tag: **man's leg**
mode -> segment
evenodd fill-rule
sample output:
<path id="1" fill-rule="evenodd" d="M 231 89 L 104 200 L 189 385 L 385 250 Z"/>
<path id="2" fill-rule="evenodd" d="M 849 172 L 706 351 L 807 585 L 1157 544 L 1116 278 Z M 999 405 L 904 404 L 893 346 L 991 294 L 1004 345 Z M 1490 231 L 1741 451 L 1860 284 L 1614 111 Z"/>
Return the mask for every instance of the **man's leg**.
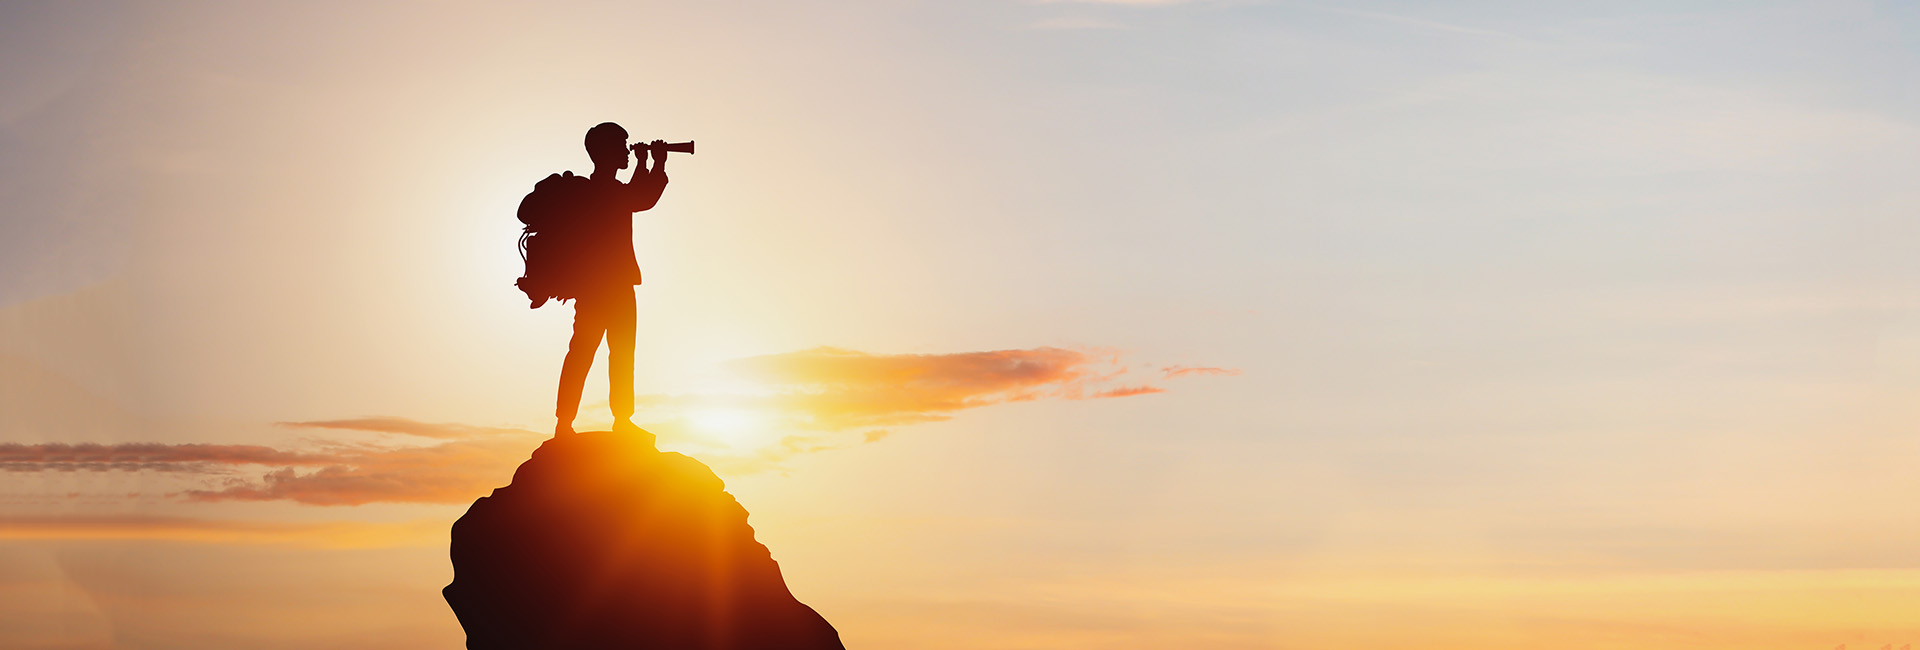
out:
<path id="1" fill-rule="evenodd" d="M 627 287 L 608 297 L 606 307 L 605 329 L 608 346 L 608 370 L 610 385 L 610 404 L 617 430 L 631 425 L 631 417 L 635 412 L 634 373 L 634 357 L 637 327 L 637 305 L 632 287 Z"/>
<path id="2" fill-rule="evenodd" d="M 575 316 L 572 336 L 562 368 L 556 405 L 556 433 L 570 432 L 572 423 L 577 414 L 584 387 L 584 383 L 600 341 L 607 328 L 605 309 L 600 300 L 588 297 L 582 297 L 575 300 Z"/>

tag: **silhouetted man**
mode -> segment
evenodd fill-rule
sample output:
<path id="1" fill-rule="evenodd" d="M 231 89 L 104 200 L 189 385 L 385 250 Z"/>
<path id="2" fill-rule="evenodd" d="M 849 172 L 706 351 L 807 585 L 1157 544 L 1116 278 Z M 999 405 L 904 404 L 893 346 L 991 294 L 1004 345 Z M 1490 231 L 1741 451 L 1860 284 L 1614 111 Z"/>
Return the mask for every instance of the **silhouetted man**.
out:
<path id="1" fill-rule="evenodd" d="M 556 436 L 574 433 L 571 425 L 577 414 L 587 373 L 603 336 L 607 340 L 611 411 L 615 417 L 614 431 L 639 431 L 631 419 L 634 412 L 633 372 L 637 314 L 634 287 L 642 282 L 632 244 L 632 214 L 655 207 L 668 180 L 664 170 L 667 152 L 652 146 L 653 168 L 647 170 L 644 155 L 627 183 L 619 182 L 615 173 L 629 166 L 628 132 L 610 121 L 593 127 L 586 133 L 585 146 L 595 166 L 574 216 L 579 245 L 574 262 L 578 280 L 573 333 L 561 372 L 556 409 Z"/>

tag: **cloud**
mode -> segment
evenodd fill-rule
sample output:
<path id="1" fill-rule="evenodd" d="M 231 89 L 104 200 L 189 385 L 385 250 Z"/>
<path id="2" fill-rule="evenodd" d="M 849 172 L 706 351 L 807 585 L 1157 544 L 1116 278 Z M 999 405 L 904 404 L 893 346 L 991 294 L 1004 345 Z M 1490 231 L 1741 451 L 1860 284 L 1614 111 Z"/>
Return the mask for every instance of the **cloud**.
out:
<path id="1" fill-rule="evenodd" d="M 1166 392 L 1166 389 L 1153 386 L 1143 386 L 1138 386 L 1122 387 L 1099 392 L 1094 394 L 1093 397 L 1098 398 L 1109 398 L 1151 394 Z"/>
<path id="2" fill-rule="evenodd" d="M 695 454 L 722 472 L 747 473 L 776 469 L 792 456 L 880 441 L 902 426 L 949 420 L 964 410 L 1014 402 L 1119 398 L 1166 392 L 1139 376 L 1157 374 L 1161 380 L 1199 374 L 1234 374 L 1238 371 L 1214 368 L 1133 369 L 1117 351 L 1046 347 L 943 354 L 877 354 L 832 347 L 819 348 L 739 359 L 727 366 L 739 376 L 765 388 L 768 392 L 748 395 L 648 395 L 639 400 L 653 420 L 642 423 L 668 443 L 689 445 Z M 739 432 L 716 432 L 703 425 L 702 413 L 755 413 L 764 422 L 758 442 L 741 442 Z"/>
<path id="3" fill-rule="evenodd" d="M 950 420 L 960 411 L 1013 402 L 1120 398 L 1166 392 L 1141 375 L 1167 380 L 1188 376 L 1238 374 L 1234 369 L 1176 366 L 1136 371 L 1111 350 L 1075 350 L 1050 347 L 941 354 L 878 354 L 821 346 L 807 350 L 751 357 L 730 362 L 727 368 L 766 389 L 755 394 L 639 396 L 644 426 L 659 435 L 663 446 L 690 451 L 723 473 L 742 474 L 776 469 L 793 456 L 881 441 L 905 425 Z M 256 445 L 132 443 L 126 444 L 0 444 L 0 470 L 15 472 L 142 471 L 175 473 L 198 482 L 167 496 L 195 501 L 290 501 L 314 505 L 358 505 L 370 503 L 464 504 L 509 480 L 513 470 L 544 437 L 522 429 L 422 422 L 388 415 L 343 419 L 278 423 L 291 429 L 355 431 L 404 436 L 357 440 L 312 438 L 293 449 Z"/>
<path id="4" fill-rule="evenodd" d="M 1162 369 L 1163 373 L 1163 379 L 1173 379 L 1190 376 L 1203 376 L 1207 375 L 1224 376 L 1238 376 L 1242 370 L 1216 367 L 1193 367 L 1174 365 Z"/>
<path id="5" fill-rule="evenodd" d="M 0 470 L 15 472 L 48 470 L 69 471 L 81 470 L 100 471 L 110 470 L 180 472 L 212 472 L 221 466 L 242 465 L 278 465 L 289 466 L 326 464 L 331 460 L 328 455 L 293 452 L 263 446 L 249 445 L 131 443 L 110 445 L 50 443 L 32 444 L 0 443 Z"/>
<path id="6" fill-rule="evenodd" d="M 266 544 L 337 549 L 443 545 L 448 521 L 431 519 L 394 523 L 356 522 L 266 522 L 167 517 L 123 516 L 94 516 L 90 517 L 0 517 L 0 540 L 149 540 L 228 544 Z"/>
<path id="7" fill-rule="evenodd" d="M 530 437 L 451 441 L 427 446 L 405 447 L 367 447 L 335 453 L 330 463 L 306 472 L 290 466 L 269 471 L 257 480 L 229 479 L 214 489 L 187 490 L 180 495 L 195 501 L 256 501 L 287 500 L 314 505 L 357 505 L 374 502 L 455 504 L 468 502 L 509 481 L 513 469 L 537 446 L 538 438 Z"/>
<path id="8" fill-rule="evenodd" d="M 742 359 L 729 364 L 737 373 L 780 391 L 764 403 L 805 422 L 807 428 L 831 431 L 947 420 L 957 411 L 1010 402 L 1097 397 L 1109 390 L 1100 385 L 1128 372 L 1114 353 L 1096 354 L 1052 347 L 945 354 L 875 354 L 829 347 Z"/>
<path id="9" fill-rule="evenodd" d="M 384 417 L 314 423 L 296 423 L 292 426 L 406 433 L 434 438 L 465 432 L 468 437 L 423 445 L 361 444 L 323 441 L 306 450 L 295 451 L 255 445 L 170 444 L 157 443 L 0 445 L 0 469 L 13 472 L 60 471 L 156 471 L 206 475 L 217 479 L 211 486 L 174 492 L 171 496 L 197 501 L 243 500 L 248 501 L 286 500 L 315 505 L 357 505 L 377 502 L 462 504 L 503 483 L 539 440 L 530 431 L 422 423 L 400 418 Z M 259 467 L 271 468 L 258 478 L 220 477 Z"/>

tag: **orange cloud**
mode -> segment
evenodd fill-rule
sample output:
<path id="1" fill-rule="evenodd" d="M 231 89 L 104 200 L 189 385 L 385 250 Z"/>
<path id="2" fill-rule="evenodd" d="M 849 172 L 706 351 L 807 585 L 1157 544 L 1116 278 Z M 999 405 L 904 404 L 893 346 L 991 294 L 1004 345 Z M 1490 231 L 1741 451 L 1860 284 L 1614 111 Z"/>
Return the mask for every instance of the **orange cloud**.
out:
<path id="1" fill-rule="evenodd" d="M 1110 398 L 1159 393 L 1166 392 L 1166 389 L 1158 387 L 1141 385 L 1143 386 L 1137 386 L 1123 387 L 1102 391 L 1091 396 L 1097 398 Z"/>
<path id="2" fill-rule="evenodd" d="M 645 424 L 668 442 L 700 445 L 713 439 L 700 431 L 699 412 L 729 409 L 757 414 L 783 434 L 776 441 L 739 448 L 723 442 L 698 455 L 722 472 L 747 473 L 780 467 L 781 462 L 795 455 L 879 441 L 901 425 L 950 420 L 959 411 L 1004 403 L 1052 399 L 1073 400 L 1126 397 L 1164 392 L 1164 388 L 1135 381 L 1123 384 L 1131 371 L 1117 352 L 1106 350 L 1085 351 L 1048 347 L 945 354 L 876 354 L 830 347 L 739 359 L 727 365 L 739 375 L 766 387 L 771 393 L 754 395 L 644 395 L 639 402 L 658 420 Z"/>
<path id="3" fill-rule="evenodd" d="M 231 544 L 264 544 L 327 548 L 369 548 L 436 545 L 443 542 L 448 521 L 420 520 L 398 523 L 346 522 L 295 523 L 128 516 L 98 516 L 94 517 L 18 517 L 0 518 L 0 540 L 152 540 Z"/>
<path id="4" fill-rule="evenodd" d="M 1114 354 L 1098 356 L 1079 351 L 1047 347 L 1033 349 L 941 354 L 906 354 L 882 355 L 828 347 L 742 359 L 729 364 L 738 373 L 776 388 L 780 393 L 767 401 L 769 406 L 806 419 L 811 428 L 833 430 L 948 420 L 955 411 L 1003 403 L 1047 399 L 1076 399 L 1120 395 L 1101 385 L 1127 372 Z M 1157 392 L 1157 388 L 1125 393 Z"/>
<path id="5" fill-rule="evenodd" d="M 1240 369 L 1233 369 L 1214 367 L 1190 367 L 1178 365 L 1162 368 L 1163 374 L 1163 379 L 1173 379 L 1188 376 L 1198 376 L 1209 375 L 1232 376 L 1241 374 Z"/>

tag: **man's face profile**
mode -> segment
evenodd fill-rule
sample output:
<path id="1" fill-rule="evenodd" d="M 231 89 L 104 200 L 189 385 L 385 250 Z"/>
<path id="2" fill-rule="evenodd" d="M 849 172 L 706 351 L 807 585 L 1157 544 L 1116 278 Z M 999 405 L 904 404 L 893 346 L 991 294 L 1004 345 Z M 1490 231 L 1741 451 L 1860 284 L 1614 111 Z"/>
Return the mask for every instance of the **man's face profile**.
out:
<path id="1" fill-rule="evenodd" d="M 589 149 L 590 158 L 599 166 L 614 169 L 625 169 L 630 165 L 626 142 L 622 139 L 615 141 L 607 141 Z"/>
<path id="2" fill-rule="evenodd" d="M 626 142 L 628 135 L 624 129 L 609 121 L 596 126 L 589 130 L 585 139 L 586 149 L 596 166 L 611 169 L 626 169 L 629 165 L 628 150 Z"/>

